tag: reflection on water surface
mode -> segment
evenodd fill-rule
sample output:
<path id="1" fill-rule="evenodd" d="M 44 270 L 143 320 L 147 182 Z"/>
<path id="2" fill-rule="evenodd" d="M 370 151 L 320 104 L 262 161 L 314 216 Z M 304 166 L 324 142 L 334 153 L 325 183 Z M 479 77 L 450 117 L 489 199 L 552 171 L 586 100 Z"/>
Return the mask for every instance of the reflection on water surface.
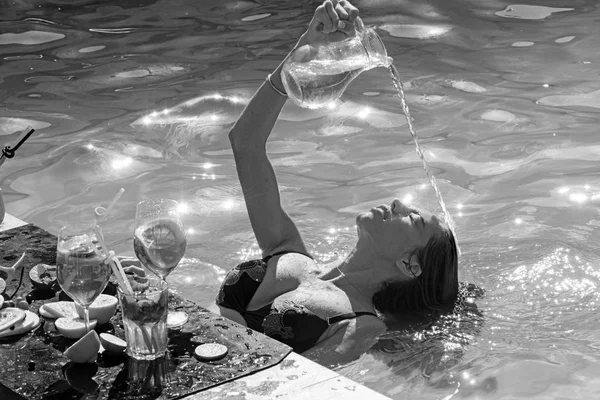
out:
<path id="1" fill-rule="evenodd" d="M 366 24 L 376 26 L 403 79 L 414 123 L 449 210 L 455 220 L 462 251 L 461 278 L 485 289 L 485 295 L 474 300 L 478 313 L 458 313 L 424 329 L 387 334 L 375 350 L 338 371 L 395 399 L 594 398 L 600 387 L 598 295 L 599 276 L 597 234 L 599 192 L 597 118 L 600 102 L 597 68 L 600 53 L 594 29 L 599 12 L 595 2 L 583 0 L 568 2 L 533 0 L 521 5 L 496 0 L 357 0 Z M 128 1 L 18 1 L 3 5 L 0 14 L 0 92 L 0 146 L 14 144 L 23 128 L 30 124 L 37 132 L 1 169 L 0 182 L 8 212 L 56 233 L 69 220 L 92 217 L 94 207 L 107 205 L 122 186 L 126 190 L 102 226 L 115 251 L 131 253 L 135 203 L 148 197 L 171 196 L 185 204 L 189 246 L 186 257 L 170 279 L 183 294 L 204 305 L 211 304 L 226 270 L 239 261 L 258 255 L 243 205 L 227 137 L 228 130 L 255 89 L 291 48 L 316 6 L 309 1 Z M 409 197 L 424 207 L 435 209 L 437 203 L 424 174 L 386 71 L 377 68 L 356 79 L 341 100 L 321 112 L 285 107 L 268 148 L 276 168 L 284 202 L 318 259 L 327 260 L 342 254 L 354 243 L 354 214 L 391 199 Z"/>

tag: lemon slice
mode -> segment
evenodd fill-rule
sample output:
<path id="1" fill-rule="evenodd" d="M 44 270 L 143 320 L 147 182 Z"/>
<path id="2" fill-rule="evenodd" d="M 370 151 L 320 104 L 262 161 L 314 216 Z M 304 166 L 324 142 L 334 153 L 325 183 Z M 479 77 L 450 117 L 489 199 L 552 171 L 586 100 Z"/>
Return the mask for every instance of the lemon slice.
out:
<path id="1" fill-rule="evenodd" d="M 22 321 L 27 316 L 23 310 L 13 307 L 8 307 L 0 310 L 0 332 L 5 331 L 3 330 L 9 329 Z"/>
<path id="2" fill-rule="evenodd" d="M 85 323 L 83 319 L 67 318 L 58 318 L 55 322 L 55 326 L 60 333 L 66 337 L 72 339 L 78 339 L 83 337 L 86 333 Z M 90 329 L 93 330 L 97 324 L 97 320 L 90 320 Z"/>
<path id="3" fill-rule="evenodd" d="M 57 302 L 49 303 L 42 305 L 38 311 L 41 316 L 51 319 L 64 317 L 65 318 L 75 318 L 79 317 L 75 307 L 75 303 L 68 301 L 59 301 Z"/>
<path id="4" fill-rule="evenodd" d="M 90 363 L 95 362 L 100 346 L 100 340 L 97 333 L 93 330 L 91 330 L 71 346 L 65 350 L 64 354 L 67 358 L 75 363 Z"/>
<path id="5" fill-rule="evenodd" d="M 118 303 L 118 299 L 113 296 L 105 294 L 100 294 L 89 307 L 89 318 L 97 320 L 98 325 L 104 324 L 110 321 L 111 317 L 115 314 L 117 307 Z M 84 319 L 84 308 L 76 303 L 75 308 L 79 317 Z"/>
<path id="6" fill-rule="evenodd" d="M 25 333 L 37 328 L 40 324 L 40 319 L 38 315 L 32 312 L 28 311 L 24 311 L 25 315 L 25 318 L 21 320 L 16 324 L 7 329 L 0 332 L 0 338 L 18 335 Z"/>
<path id="7" fill-rule="evenodd" d="M 103 348 L 110 353 L 117 354 L 121 353 L 127 348 L 127 343 L 123 340 L 113 335 L 106 333 L 100 333 L 100 341 Z"/>
<path id="8" fill-rule="evenodd" d="M 148 247 L 153 247 L 158 248 L 167 247 L 177 243 L 184 234 L 181 231 L 181 229 L 177 223 L 173 221 L 165 219 L 158 219 L 147 224 L 139 228 L 141 232 L 141 235 Z"/>
<path id="9" fill-rule="evenodd" d="M 57 274 L 57 266 L 42 264 L 38 264 L 29 271 L 30 280 L 34 287 L 41 290 L 52 290 L 54 283 L 55 285 Z"/>
<path id="10" fill-rule="evenodd" d="M 217 360 L 226 356 L 228 352 L 228 348 L 222 344 L 214 343 L 206 343 L 196 347 L 194 352 L 196 357 L 201 360 L 206 361 L 210 361 Z"/>

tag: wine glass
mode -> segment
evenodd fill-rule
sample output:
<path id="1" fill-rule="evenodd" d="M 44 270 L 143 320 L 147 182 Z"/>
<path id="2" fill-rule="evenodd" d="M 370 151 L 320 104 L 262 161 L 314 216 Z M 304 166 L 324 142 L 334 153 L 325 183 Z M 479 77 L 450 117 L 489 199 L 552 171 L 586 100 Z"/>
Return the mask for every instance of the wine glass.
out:
<path id="1" fill-rule="evenodd" d="M 136 212 L 134 234 L 134 251 L 141 263 L 152 272 L 165 281 L 170 272 L 176 267 L 186 251 L 187 241 L 180 215 L 178 201 L 161 198 L 142 201 L 136 206 Z M 169 311 L 167 319 L 167 327 L 174 328 L 182 326 L 187 322 L 188 317 L 186 313 L 181 311 Z"/>
<path id="2" fill-rule="evenodd" d="M 107 249 L 103 246 L 104 242 L 102 232 L 99 226 L 92 224 L 82 224 L 80 225 L 69 225 L 61 228 L 58 234 L 57 255 L 57 281 L 64 292 L 83 308 L 86 332 L 89 332 L 89 305 L 103 292 L 109 281 L 111 270 L 107 256 Z"/>

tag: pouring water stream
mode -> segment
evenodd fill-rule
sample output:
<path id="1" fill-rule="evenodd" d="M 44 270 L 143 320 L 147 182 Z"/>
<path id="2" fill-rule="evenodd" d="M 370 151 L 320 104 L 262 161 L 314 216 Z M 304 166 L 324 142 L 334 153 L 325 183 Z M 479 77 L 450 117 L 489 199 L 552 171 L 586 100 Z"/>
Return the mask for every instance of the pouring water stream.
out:
<path id="1" fill-rule="evenodd" d="M 403 112 L 406 118 L 408 127 L 416 147 L 416 152 L 421 160 L 428 179 L 435 193 L 438 202 L 442 210 L 445 222 L 454 235 L 456 240 L 455 228 L 455 224 L 450 214 L 447 209 L 436 179 L 432 172 L 426 159 L 425 158 L 424 151 L 419 142 L 419 138 L 413 125 L 402 84 L 397 70 L 393 64 L 390 63 L 389 70 L 394 86 L 397 90 Z M 457 249 L 460 255 L 460 249 L 457 242 Z"/>

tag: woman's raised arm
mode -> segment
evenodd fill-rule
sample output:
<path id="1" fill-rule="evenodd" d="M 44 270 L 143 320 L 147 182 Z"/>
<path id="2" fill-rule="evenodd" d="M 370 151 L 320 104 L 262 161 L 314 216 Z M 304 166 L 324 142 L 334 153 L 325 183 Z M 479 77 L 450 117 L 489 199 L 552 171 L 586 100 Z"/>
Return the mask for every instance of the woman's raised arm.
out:
<path id="1" fill-rule="evenodd" d="M 281 110 L 286 101 L 286 97 L 277 92 L 266 80 L 258 90 L 244 110 L 229 133 L 229 137 L 233 151 L 238 175 L 252 227 L 258 243 L 264 256 L 283 251 L 291 251 L 306 253 L 306 249 L 296 226 L 281 205 L 278 184 L 273 168 L 266 151 L 266 143 Z M 283 87 L 280 77 L 280 65 L 271 76 L 272 83 L 278 90 L 283 91 Z"/>
<path id="2" fill-rule="evenodd" d="M 282 63 L 261 86 L 247 105 L 229 133 L 229 137 L 233 150 L 237 171 L 253 231 L 264 256 L 278 252 L 291 251 L 307 254 L 306 248 L 296 226 L 287 213 L 282 209 L 276 176 L 266 151 L 266 142 L 287 99 L 281 79 Z M 298 42 L 296 47 L 306 44 L 340 40 L 345 36 L 344 32 L 338 30 L 338 22 L 343 19 L 353 23 L 359 11 L 347 1 L 327 0 L 317 8 L 307 29 Z"/>

